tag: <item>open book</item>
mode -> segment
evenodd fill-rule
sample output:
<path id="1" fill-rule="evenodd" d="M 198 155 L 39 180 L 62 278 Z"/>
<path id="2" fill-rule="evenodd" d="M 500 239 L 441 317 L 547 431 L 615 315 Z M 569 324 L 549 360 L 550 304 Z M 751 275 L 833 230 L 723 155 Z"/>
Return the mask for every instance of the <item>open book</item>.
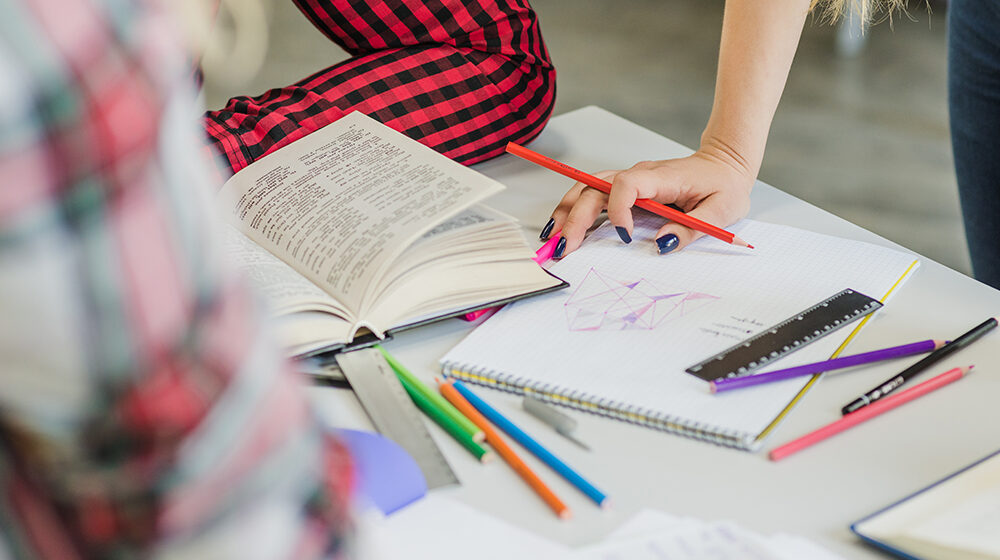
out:
<path id="1" fill-rule="evenodd" d="M 851 529 L 867 541 L 901 557 L 931 560 L 1000 560 L 1000 451 L 985 458 L 852 525 Z"/>
<path id="2" fill-rule="evenodd" d="M 223 187 L 218 198 L 233 227 L 227 245 L 279 316 L 279 336 L 291 355 L 307 355 L 349 344 L 362 334 L 384 337 L 387 333 L 567 286 L 531 260 L 533 254 L 514 219 L 478 203 L 502 189 L 503 185 L 444 156 L 356 111 L 258 160 L 235 174 Z"/>

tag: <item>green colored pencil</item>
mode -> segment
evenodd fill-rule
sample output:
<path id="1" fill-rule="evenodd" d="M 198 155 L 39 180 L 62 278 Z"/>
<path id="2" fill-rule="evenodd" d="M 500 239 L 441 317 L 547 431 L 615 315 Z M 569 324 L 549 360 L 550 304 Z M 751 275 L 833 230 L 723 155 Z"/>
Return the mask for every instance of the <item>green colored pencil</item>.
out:
<path id="1" fill-rule="evenodd" d="M 403 376 L 399 376 L 401 383 L 416 405 L 468 450 L 475 455 L 480 462 L 486 462 L 492 459 L 493 453 L 485 449 L 475 441 L 449 416 L 428 399 Z"/>
<path id="2" fill-rule="evenodd" d="M 436 391 L 430 388 L 416 377 L 382 347 L 377 344 L 379 350 L 400 379 L 407 381 L 414 390 L 422 394 L 426 400 L 432 403 L 438 408 L 463 430 L 474 442 L 481 443 L 485 441 L 485 433 L 446 400 Z"/>

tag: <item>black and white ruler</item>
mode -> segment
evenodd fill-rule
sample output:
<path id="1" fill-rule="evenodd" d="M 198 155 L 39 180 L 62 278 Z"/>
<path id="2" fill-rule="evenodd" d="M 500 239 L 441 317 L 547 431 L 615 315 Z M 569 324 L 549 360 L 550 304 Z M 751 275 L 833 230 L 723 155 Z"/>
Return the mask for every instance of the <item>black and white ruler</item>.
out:
<path id="1" fill-rule="evenodd" d="M 846 289 L 751 337 L 746 340 L 686 369 L 685 371 L 707 381 L 750 374 L 770 363 L 791 353 L 873 312 L 882 306 L 881 302 L 857 291 Z"/>
<path id="2" fill-rule="evenodd" d="M 377 430 L 403 447 L 416 462 L 423 473 L 429 489 L 458 483 L 458 479 L 427 429 L 422 415 L 404 389 L 395 373 L 378 350 L 372 347 L 337 354 L 337 364 Z"/>

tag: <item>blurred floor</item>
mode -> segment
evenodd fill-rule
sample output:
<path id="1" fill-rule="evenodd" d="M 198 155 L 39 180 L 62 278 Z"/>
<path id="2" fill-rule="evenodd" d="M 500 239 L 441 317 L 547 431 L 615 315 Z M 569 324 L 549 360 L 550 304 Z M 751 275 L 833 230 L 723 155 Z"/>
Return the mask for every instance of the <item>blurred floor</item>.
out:
<path id="1" fill-rule="evenodd" d="M 945 23 L 943 6 L 930 15 L 923 6 L 912 8 L 911 19 L 897 17 L 892 28 L 885 22 L 869 30 L 863 51 L 854 58 L 838 57 L 834 48 L 836 29 L 816 22 L 808 22 L 781 104 L 775 117 L 760 179 L 966 274 L 970 269 L 962 231 L 948 137 L 945 80 Z M 723 0 L 532 0 L 558 71 L 557 114 L 595 104 L 694 148 L 711 109 Z M 218 107 L 232 94 L 254 94 L 292 82 L 346 57 L 342 51 L 314 29 L 288 0 L 272 0 L 270 50 L 263 69 L 249 84 L 223 86 L 206 77 L 207 106 Z"/>

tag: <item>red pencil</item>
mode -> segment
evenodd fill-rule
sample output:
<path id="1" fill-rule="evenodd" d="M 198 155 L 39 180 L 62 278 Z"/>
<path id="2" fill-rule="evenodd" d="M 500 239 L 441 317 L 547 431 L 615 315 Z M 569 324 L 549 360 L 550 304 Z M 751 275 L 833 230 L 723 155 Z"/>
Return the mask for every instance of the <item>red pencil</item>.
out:
<path id="1" fill-rule="evenodd" d="M 773 461 L 777 461 L 876 416 L 962 378 L 974 366 L 966 366 L 952 369 L 933 378 L 898 394 L 876 401 L 821 428 L 776 448 L 769 453 L 769 458 Z"/>
<path id="2" fill-rule="evenodd" d="M 721 240 L 728 243 L 753 249 L 753 246 L 732 233 L 650 199 L 639 199 L 635 201 L 636 206 Z M 509 142 L 506 147 L 507 152 L 549 169 L 608 194 L 613 184 L 531 150 L 513 142 Z"/>

